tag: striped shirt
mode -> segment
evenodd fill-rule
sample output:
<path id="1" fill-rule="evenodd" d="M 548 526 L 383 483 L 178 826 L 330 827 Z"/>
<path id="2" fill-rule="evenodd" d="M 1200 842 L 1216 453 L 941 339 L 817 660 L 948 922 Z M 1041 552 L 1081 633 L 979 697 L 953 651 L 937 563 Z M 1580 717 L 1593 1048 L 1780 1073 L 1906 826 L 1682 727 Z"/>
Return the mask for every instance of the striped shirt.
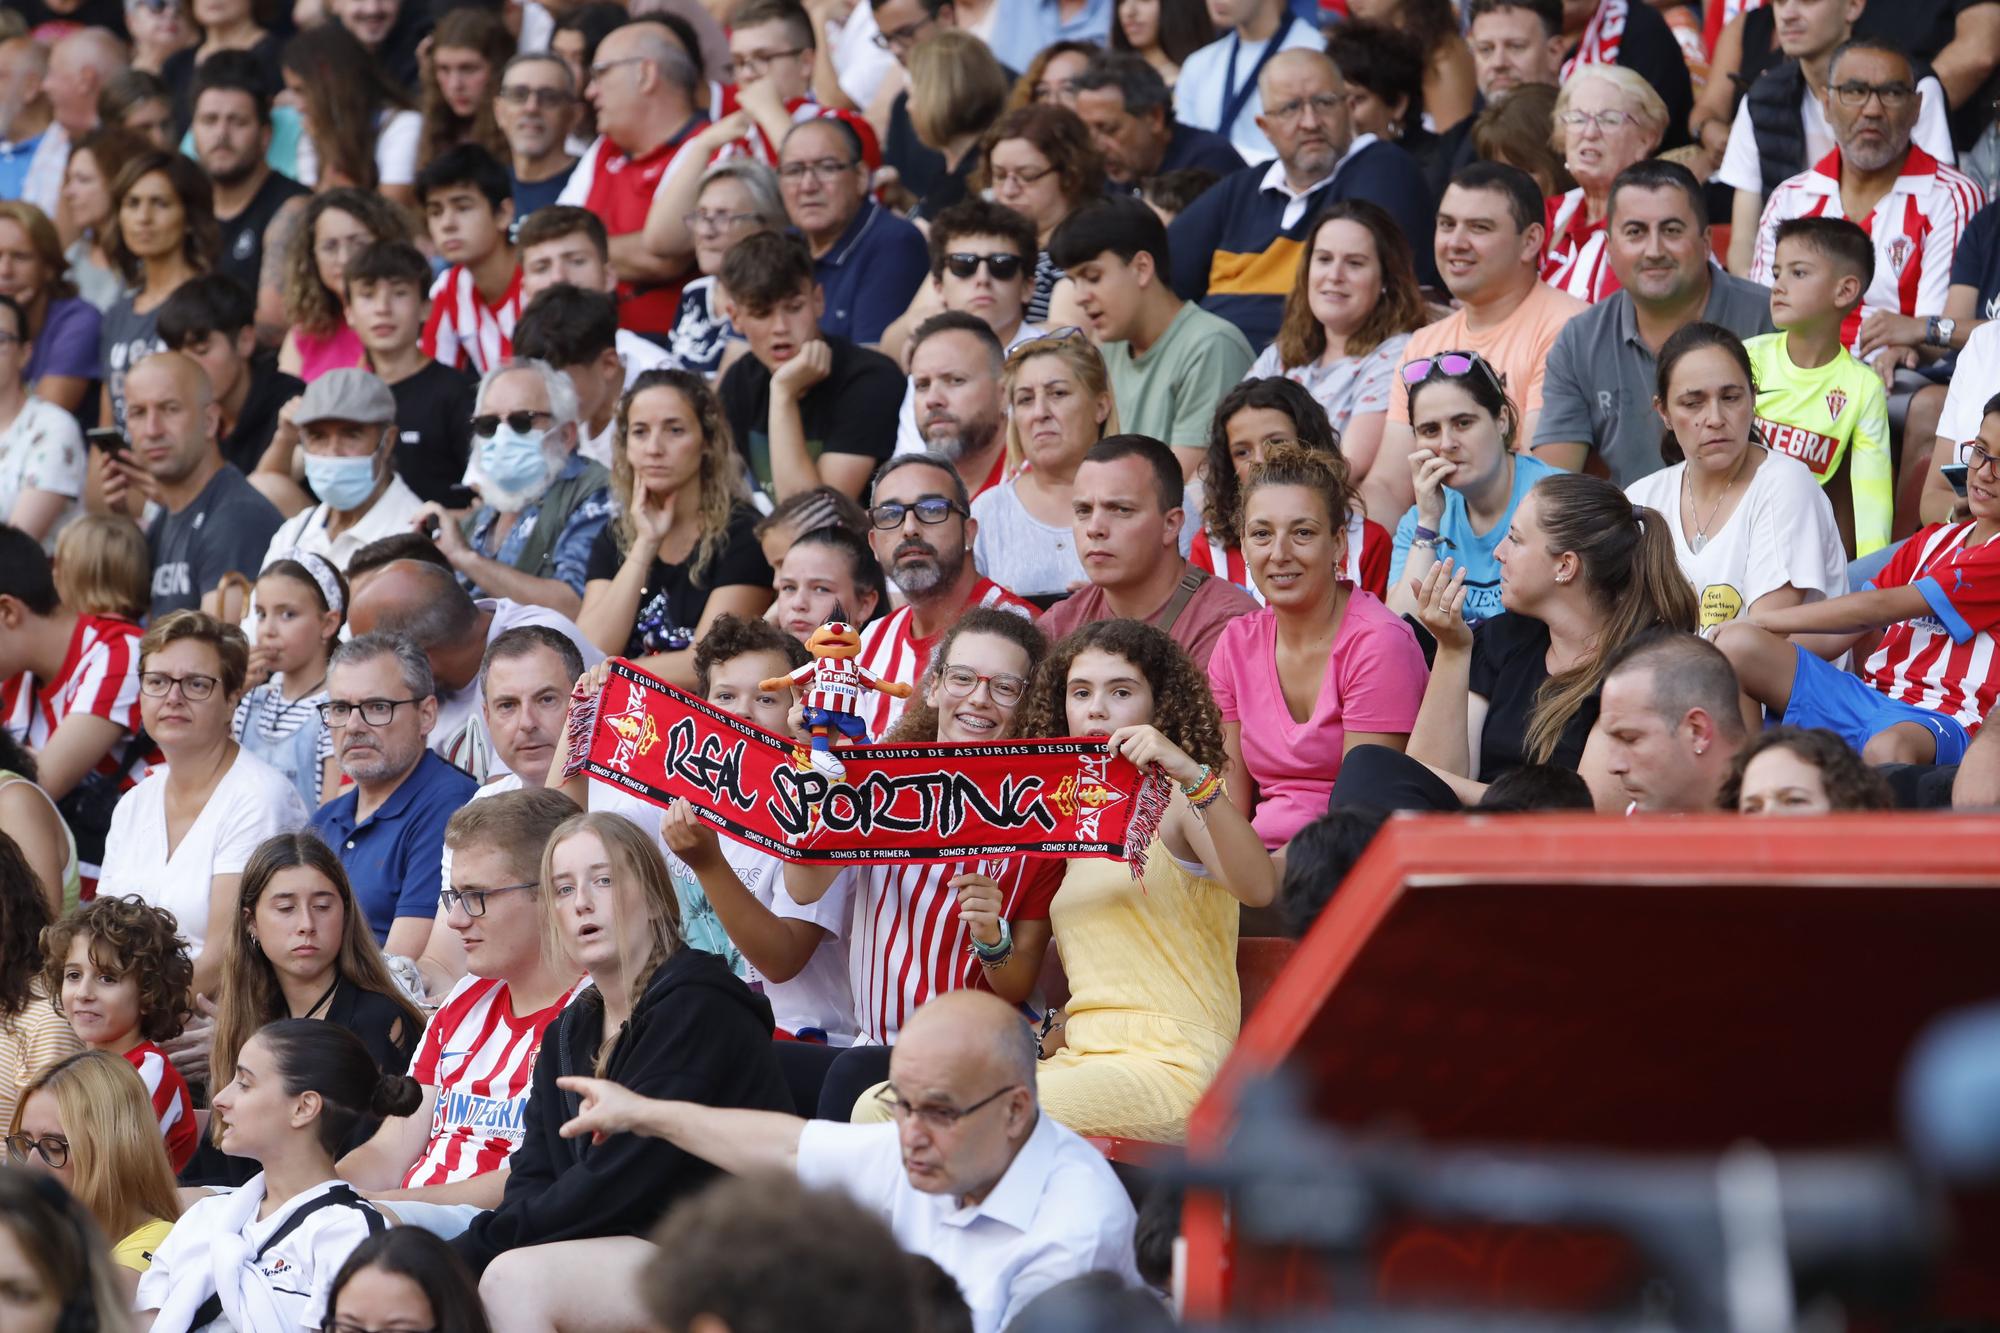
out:
<path id="1" fill-rule="evenodd" d="M 1540 270 L 1543 281 L 1552 287 L 1585 302 L 1595 302 L 1619 290 L 1621 285 L 1607 258 L 1608 217 L 1591 223 L 1583 189 L 1578 187 L 1562 195 L 1548 198 L 1544 207 L 1549 247 Z"/>
<path id="2" fill-rule="evenodd" d="M 315 758 L 322 766 L 334 754 L 330 731 L 319 718 L 318 707 L 329 699 L 325 687 L 294 701 L 286 701 L 283 692 L 283 673 L 276 673 L 271 680 L 246 693 L 239 703 L 232 721 L 232 733 L 240 741 L 251 738 L 260 743 L 252 748 L 262 755 L 269 746 L 288 739 L 306 727 L 316 728 Z M 319 800 L 330 799 L 334 793 L 323 791 L 319 793 Z"/>
<path id="3" fill-rule="evenodd" d="M 893 1045 L 908 1014 L 939 993 L 984 985 L 984 969 L 970 950 L 970 935 L 957 910 L 957 895 L 948 881 L 966 872 L 989 875 L 1002 887 L 1002 917 L 1012 922 L 1048 919 L 1050 902 L 1062 881 L 1065 864 L 1060 858 L 1020 855 L 930 864 L 896 864 L 861 867 L 856 887 L 849 962 L 860 1044 Z"/>
<path id="4" fill-rule="evenodd" d="M 141 731 L 138 646 L 143 632 L 137 624 L 119 618 L 80 615 L 58 674 L 48 683 L 39 682 L 24 673 L 0 687 L 0 717 L 9 731 L 31 751 L 41 751 L 66 717 L 73 713 L 107 718 L 127 733 L 98 762 L 93 771 L 117 780 L 119 790 L 129 789 L 144 773 L 149 762 L 163 762 L 149 743 L 142 751 L 134 742 Z"/>
<path id="5" fill-rule="evenodd" d="M 511 340 L 521 308 L 520 270 L 517 264 L 506 291 L 496 305 L 489 305 L 481 298 L 471 269 L 464 265 L 454 265 L 438 277 L 430 293 L 431 311 L 421 336 L 421 349 L 433 359 L 453 369 L 468 370 L 482 376 L 511 358 Z"/>
<path id="6" fill-rule="evenodd" d="M 426 1028 L 410 1069 L 410 1076 L 437 1093 L 427 1147 L 405 1175 L 402 1188 L 422 1188 L 467 1180 L 503 1168 L 521 1140 L 535 1062 L 545 1030 L 587 984 L 582 978 L 548 1007 L 520 1017 L 512 1012 L 508 982 L 497 978 L 466 976 L 453 989 Z"/>
<path id="7" fill-rule="evenodd" d="M 1356 510 L 1348 519 L 1344 581 L 1384 598 L 1393 545 L 1388 531 Z M 1250 574 L 1240 547 L 1228 547 L 1202 529 L 1197 534 L 1189 557 L 1190 563 L 1247 591 L 1261 607 L 1267 601 Z"/>
<path id="8" fill-rule="evenodd" d="M 912 634 L 913 610 L 907 606 L 870 624 L 863 632 L 858 656 L 853 660 L 864 670 L 879 680 L 916 685 L 923 673 L 931 653 L 942 633 L 919 639 Z M 1034 619 L 1036 607 L 983 575 L 974 586 L 964 607 L 999 607 Z M 861 699 L 859 715 L 866 722 L 870 739 L 881 739 L 900 716 L 906 701 L 875 691 L 870 699 Z"/>
<path id="9" fill-rule="evenodd" d="M 826 107 L 806 97 L 798 97 L 787 102 L 785 109 L 794 126 L 818 119 L 836 119 L 845 121 L 862 143 L 862 161 L 872 170 L 881 167 L 881 154 L 876 133 L 866 119 L 855 112 Z M 728 142 L 715 152 L 712 161 L 716 163 L 739 158 L 750 158 L 774 169 L 779 165 L 777 145 L 772 144 L 763 128 L 753 121 L 746 134 Z M 740 90 L 735 84 L 725 87 L 723 108 L 714 114 L 719 118 L 740 109 L 737 97 Z"/>
<path id="10" fill-rule="evenodd" d="M 1866 219 L 1857 220 L 1873 241 L 1876 261 L 1874 277 L 1859 307 L 1850 313 L 1841 329 L 1842 343 L 1854 352 L 1863 321 L 1881 310 L 1915 317 L 1943 314 L 1955 251 L 1968 221 L 1986 202 L 1985 192 L 1973 179 L 1911 145 L 1895 182 Z M 1844 217 L 1840 191 L 1840 151 L 1838 147 L 1815 165 L 1777 186 L 1767 202 L 1760 221 L 1750 280 L 1769 286 L 1773 277 L 1777 225 L 1801 216 Z"/>
<path id="11" fill-rule="evenodd" d="M 198 1145 L 198 1131 L 187 1086 L 182 1076 L 167 1059 L 159 1047 L 148 1041 L 136 1046 L 124 1055 L 139 1073 L 146 1087 L 173 1169 L 177 1173 L 188 1164 Z"/>
<path id="12" fill-rule="evenodd" d="M 1975 733 L 2000 694 L 2000 658 L 1996 658 L 1994 629 L 2000 625 L 2000 542 L 1991 537 L 1976 546 L 1968 544 L 1975 523 L 1933 524 L 1906 541 L 1870 586 L 1881 588 L 1912 586 L 1921 592 L 1932 613 L 1889 626 L 1862 675 L 1887 697 L 1953 717 Z"/>

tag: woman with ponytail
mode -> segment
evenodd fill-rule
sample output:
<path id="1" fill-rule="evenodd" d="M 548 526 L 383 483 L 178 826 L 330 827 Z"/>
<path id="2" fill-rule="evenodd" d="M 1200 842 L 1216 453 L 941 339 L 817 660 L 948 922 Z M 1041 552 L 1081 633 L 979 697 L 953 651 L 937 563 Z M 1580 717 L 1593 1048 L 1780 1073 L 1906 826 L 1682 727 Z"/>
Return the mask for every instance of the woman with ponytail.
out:
<path id="1" fill-rule="evenodd" d="M 311 1328 L 320 1322 L 333 1281 L 349 1253 L 392 1220 L 336 1177 L 335 1156 L 362 1118 L 410 1115 L 420 1104 L 420 1089 L 406 1076 L 381 1074 L 361 1039 L 334 1023 L 289 1018 L 262 1028 L 239 1052 L 232 1078 L 212 1099 L 222 1151 L 255 1160 L 264 1168 L 240 1190 L 202 1199 L 185 1212 L 140 1281 L 137 1308 L 153 1313 L 153 1333 L 182 1333 L 220 1323 L 238 1330 Z"/>
<path id="2" fill-rule="evenodd" d="M 1417 618 L 1438 643 L 1430 680 L 1405 754 L 1352 754 L 1334 793 L 1333 805 L 1453 810 L 1477 800 L 1487 782 L 1529 763 L 1578 769 L 1593 724 L 1606 663 L 1635 635 L 1657 624 L 1692 632 L 1698 619 L 1694 593 L 1679 568 L 1665 520 L 1658 512 L 1634 505 L 1608 480 L 1565 472 L 1542 480 L 1517 505 L 1496 556 L 1501 568 L 1501 613 L 1471 628 L 1463 622 L 1464 576 L 1448 558 L 1430 567 L 1416 586 Z"/>

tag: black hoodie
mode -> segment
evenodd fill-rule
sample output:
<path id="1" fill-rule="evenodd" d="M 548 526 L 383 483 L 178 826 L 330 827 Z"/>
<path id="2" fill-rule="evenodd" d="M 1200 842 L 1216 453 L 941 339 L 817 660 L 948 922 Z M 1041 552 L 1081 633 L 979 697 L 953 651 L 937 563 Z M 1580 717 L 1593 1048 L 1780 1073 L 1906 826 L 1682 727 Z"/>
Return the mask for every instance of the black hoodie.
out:
<path id="1" fill-rule="evenodd" d="M 575 1113 L 580 1099 L 556 1087 L 557 1077 L 592 1074 L 604 1027 L 602 1005 L 587 991 L 549 1028 L 536 1061 L 520 1145 L 510 1158 L 511 1170 L 499 1208 L 481 1214 L 453 1244 L 476 1274 L 506 1250 L 551 1242 L 610 1236 L 644 1236 L 674 1203 L 720 1174 L 716 1168 L 660 1139 L 620 1133 L 595 1146 L 588 1136 L 564 1140 L 557 1131 Z M 771 1007 L 710 953 L 684 946 L 666 960 L 648 983 L 604 1076 L 650 1098 L 792 1113 L 796 1108 L 773 1052 Z"/>

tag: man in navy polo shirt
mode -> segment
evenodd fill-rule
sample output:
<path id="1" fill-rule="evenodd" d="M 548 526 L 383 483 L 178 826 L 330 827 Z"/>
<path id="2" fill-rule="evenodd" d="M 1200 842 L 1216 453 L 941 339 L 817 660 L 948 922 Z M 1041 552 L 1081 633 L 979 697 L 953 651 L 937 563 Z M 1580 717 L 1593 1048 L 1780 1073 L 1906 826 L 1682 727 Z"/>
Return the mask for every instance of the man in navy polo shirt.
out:
<path id="1" fill-rule="evenodd" d="M 919 229 L 880 206 L 868 196 L 869 176 L 857 135 L 839 119 L 821 118 L 798 124 L 787 134 L 780 151 L 779 176 L 788 217 L 808 243 L 825 303 L 819 331 L 864 344 L 878 344 L 886 328 L 903 313 L 929 273 L 928 247 Z"/>
<path id="2" fill-rule="evenodd" d="M 437 909 L 438 874 L 447 822 L 477 789 L 473 779 L 429 750 L 425 741 L 437 718 L 433 673 L 426 655 L 408 640 L 384 634 L 363 634 L 340 646 L 330 664 L 325 712 L 342 770 L 354 787 L 320 808 L 311 825 L 340 859 L 374 936 L 387 952 L 415 959 L 423 953 Z"/>

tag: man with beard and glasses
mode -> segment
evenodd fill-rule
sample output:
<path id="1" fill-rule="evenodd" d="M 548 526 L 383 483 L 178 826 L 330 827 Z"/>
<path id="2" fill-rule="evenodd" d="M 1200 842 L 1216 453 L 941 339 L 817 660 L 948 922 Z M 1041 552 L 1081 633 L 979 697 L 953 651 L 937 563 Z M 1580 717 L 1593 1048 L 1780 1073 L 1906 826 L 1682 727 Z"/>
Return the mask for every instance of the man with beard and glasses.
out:
<path id="1" fill-rule="evenodd" d="M 580 610 L 586 562 L 591 546 L 614 512 L 608 471 L 577 453 L 579 405 L 570 377 L 540 360 L 514 361 L 495 368 L 481 381 L 471 423 L 475 446 L 467 479 L 483 501 L 463 527 L 440 505 L 427 503 L 411 522 L 416 529 L 436 523 L 438 545 L 471 593 L 542 605 L 572 617 Z"/>
<path id="2" fill-rule="evenodd" d="M 1002 480 L 1006 455 L 1005 432 L 1006 408 L 1002 380 L 1005 352 L 998 336 L 981 317 L 967 312 L 948 311 L 928 319 L 912 336 L 909 355 L 911 394 L 924 448 L 952 460 L 966 493 L 974 500 Z"/>
<path id="3" fill-rule="evenodd" d="M 445 829 L 453 812 L 470 800 L 478 783 L 429 749 L 425 740 L 437 721 L 434 680 L 427 656 L 410 641 L 389 634 L 362 634 L 337 648 L 331 660 L 322 715 L 331 731 L 338 761 L 353 787 L 320 808 L 310 826 L 340 860 L 375 939 L 389 953 L 416 960 L 422 953 L 436 916 Z"/>
<path id="4" fill-rule="evenodd" d="M 1544 378 L 1542 408 L 1533 433 L 1533 452 L 1544 461 L 1577 472 L 1594 452 L 1621 489 L 1660 469 L 1661 420 L 1654 407 L 1657 352 L 1674 332 L 1697 321 L 1719 325 L 1742 339 L 1772 331 L 1768 288 L 1728 274 L 1711 258 L 1707 215 L 1702 188 L 1684 165 L 1652 158 L 1629 167 L 1613 181 L 1608 204 L 1608 257 L 1622 289 L 1570 319 L 1554 340 Z"/>
<path id="5" fill-rule="evenodd" d="M 970 555 L 978 524 L 970 517 L 968 491 L 953 461 L 939 452 L 900 454 L 885 464 L 875 478 L 870 509 L 871 543 L 888 576 L 908 602 L 889 616 L 874 621 L 863 633 L 856 663 L 881 680 L 916 685 L 940 636 L 973 607 L 999 607 L 1033 619 L 1035 607 L 979 573 Z M 880 738 L 900 715 L 905 701 L 877 692 L 863 715 L 870 737 Z"/>
<path id="6" fill-rule="evenodd" d="M 192 87 L 192 132 L 196 159 L 214 183 L 214 212 L 222 238 L 216 268 L 256 294 L 259 341 L 275 346 L 287 328 L 283 302 L 283 269 L 291 237 L 310 193 L 299 183 L 270 169 L 266 161 L 273 133 L 268 87 L 269 74 L 250 51 L 219 50 L 197 66 Z"/>

